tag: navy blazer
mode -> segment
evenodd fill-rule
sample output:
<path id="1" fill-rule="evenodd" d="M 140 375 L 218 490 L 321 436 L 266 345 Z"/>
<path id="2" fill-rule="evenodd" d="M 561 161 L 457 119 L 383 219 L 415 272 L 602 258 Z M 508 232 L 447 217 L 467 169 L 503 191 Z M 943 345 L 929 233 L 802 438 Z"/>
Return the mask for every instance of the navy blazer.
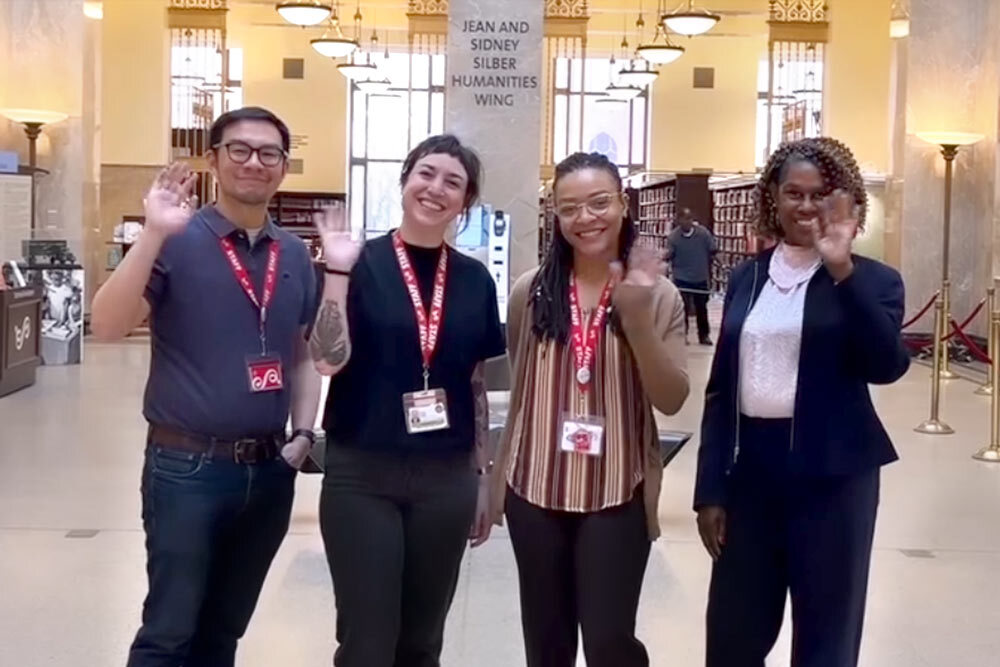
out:
<path id="1" fill-rule="evenodd" d="M 790 468 L 796 474 L 817 475 L 852 474 L 897 460 L 897 455 L 872 403 L 868 384 L 890 384 L 905 374 L 911 360 L 900 335 L 904 305 L 904 288 L 899 272 L 879 262 L 854 255 L 854 273 L 837 285 L 825 267 L 821 267 L 809 282 L 805 300 L 798 380 L 792 425 Z M 726 479 L 737 459 L 739 448 L 739 347 L 744 323 L 767 281 L 773 248 L 738 266 L 730 276 L 719 338 L 706 393 L 693 506 L 726 505 Z"/>

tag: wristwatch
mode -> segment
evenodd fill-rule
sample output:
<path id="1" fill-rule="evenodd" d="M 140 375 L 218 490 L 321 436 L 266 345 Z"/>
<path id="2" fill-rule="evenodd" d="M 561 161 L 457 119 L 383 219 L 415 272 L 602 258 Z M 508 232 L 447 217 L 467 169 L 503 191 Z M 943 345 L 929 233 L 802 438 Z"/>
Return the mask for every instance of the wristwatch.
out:
<path id="1" fill-rule="evenodd" d="M 311 429 L 297 429 L 292 432 L 291 437 L 291 441 L 298 437 L 304 437 L 309 440 L 310 444 L 315 444 L 316 437 L 315 432 Z"/>

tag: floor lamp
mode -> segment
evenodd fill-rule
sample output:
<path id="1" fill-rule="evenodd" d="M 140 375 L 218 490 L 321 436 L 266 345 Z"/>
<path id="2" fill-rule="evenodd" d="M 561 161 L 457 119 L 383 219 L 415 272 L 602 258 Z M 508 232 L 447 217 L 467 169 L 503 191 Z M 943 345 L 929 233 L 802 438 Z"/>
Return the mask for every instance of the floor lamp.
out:
<path id="1" fill-rule="evenodd" d="M 941 380 L 956 377 L 949 367 L 948 350 L 945 340 L 949 327 L 950 319 L 950 283 L 949 274 L 950 264 L 951 208 L 953 173 L 953 164 L 960 147 L 971 145 L 984 138 L 981 134 L 954 132 L 921 132 L 916 135 L 926 142 L 940 146 L 945 162 L 943 234 L 942 255 L 942 277 L 940 293 L 935 309 L 935 319 L 933 337 L 932 403 L 931 410 L 931 418 L 917 427 L 916 431 L 927 434 L 953 434 L 953 429 L 938 418 Z"/>

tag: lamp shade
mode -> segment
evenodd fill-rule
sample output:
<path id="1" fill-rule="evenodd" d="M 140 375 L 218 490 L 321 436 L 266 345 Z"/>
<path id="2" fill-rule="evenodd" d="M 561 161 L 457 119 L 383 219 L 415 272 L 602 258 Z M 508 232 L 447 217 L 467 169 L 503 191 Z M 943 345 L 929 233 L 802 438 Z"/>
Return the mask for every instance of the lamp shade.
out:
<path id="1" fill-rule="evenodd" d="M 900 17 L 898 18 L 893 18 L 890 22 L 890 38 L 897 39 L 907 37 L 909 34 L 909 19 L 905 17 Z"/>
<path id="2" fill-rule="evenodd" d="M 297 0 L 278 3 L 276 7 L 277 12 L 288 22 L 295 25 L 304 26 L 316 25 L 327 19 L 331 15 L 332 7 L 328 4 L 322 3 L 317 0 Z"/>
<path id="3" fill-rule="evenodd" d="M 358 48 L 358 43 L 341 36 L 324 36 L 309 41 L 316 52 L 325 57 L 334 58 L 340 58 L 348 56 Z"/>
<path id="4" fill-rule="evenodd" d="M 962 146 L 974 144 L 982 140 L 985 136 L 977 133 L 959 132 L 935 131 L 929 131 L 927 132 L 917 132 L 916 135 L 922 140 L 929 143 L 944 146 Z"/>
<path id="5" fill-rule="evenodd" d="M 620 71 L 618 77 L 621 83 L 628 86 L 633 86 L 644 87 L 652 83 L 658 77 L 658 73 L 654 70 L 644 69 L 636 69 L 628 68 Z"/>
<path id="6" fill-rule="evenodd" d="M 337 70 L 350 80 L 364 80 L 373 78 L 377 72 L 376 66 L 370 63 L 364 63 L 346 62 L 337 65 Z"/>
<path id="7" fill-rule="evenodd" d="M 700 35 L 712 29 L 721 19 L 720 15 L 711 13 L 706 10 L 693 9 L 690 5 L 687 10 L 676 12 L 662 16 L 661 21 L 663 26 L 676 33 L 688 36 Z"/>
<path id="8" fill-rule="evenodd" d="M 675 61 L 683 55 L 685 51 L 683 47 L 670 44 L 664 45 L 658 44 L 640 45 L 636 50 L 636 55 L 641 58 L 654 65 L 669 64 Z"/>
<path id="9" fill-rule="evenodd" d="M 391 82 L 387 79 L 366 79 L 356 82 L 357 87 L 363 92 L 369 94 L 377 93 L 378 94 L 382 94 L 388 92 L 391 87 Z"/>
<path id="10" fill-rule="evenodd" d="M 611 84 L 606 88 L 606 92 L 609 98 L 611 98 L 624 101 L 633 99 L 642 93 L 642 89 L 636 86 L 630 85 L 619 85 Z"/>
<path id="11" fill-rule="evenodd" d="M 30 123 L 36 123 L 42 125 L 56 123 L 64 120 L 68 118 L 68 114 L 55 111 L 30 109 L 8 108 L 0 109 L 0 114 L 16 122 L 27 124 Z"/>

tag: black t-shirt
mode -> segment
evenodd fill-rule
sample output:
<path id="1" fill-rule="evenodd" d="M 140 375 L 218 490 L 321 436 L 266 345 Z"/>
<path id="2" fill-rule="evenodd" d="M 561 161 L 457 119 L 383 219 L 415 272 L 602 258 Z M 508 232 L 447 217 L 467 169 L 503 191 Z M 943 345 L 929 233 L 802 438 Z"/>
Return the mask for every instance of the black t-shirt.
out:
<path id="1" fill-rule="evenodd" d="M 323 421 L 328 441 L 333 445 L 378 450 L 437 452 L 471 451 L 475 442 L 475 410 L 470 377 L 479 362 L 505 354 L 505 343 L 499 319 L 495 285 L 483 264 L 445 246 L 449 256 L 443 317 L 438 344 L 430 366 L 429 386 L 446 390 L 450 429 L 411 435 L 405 429 L 402 394 L 423 390 L 422 363 L 416 316 L 397 261 L 390 235 L 367 242 L 351 276 L 347 305 L 352 351 L 348 364 L 332 380 Z M 426 309 L 430 303 L 440 250 L 407 247 Z"/>

